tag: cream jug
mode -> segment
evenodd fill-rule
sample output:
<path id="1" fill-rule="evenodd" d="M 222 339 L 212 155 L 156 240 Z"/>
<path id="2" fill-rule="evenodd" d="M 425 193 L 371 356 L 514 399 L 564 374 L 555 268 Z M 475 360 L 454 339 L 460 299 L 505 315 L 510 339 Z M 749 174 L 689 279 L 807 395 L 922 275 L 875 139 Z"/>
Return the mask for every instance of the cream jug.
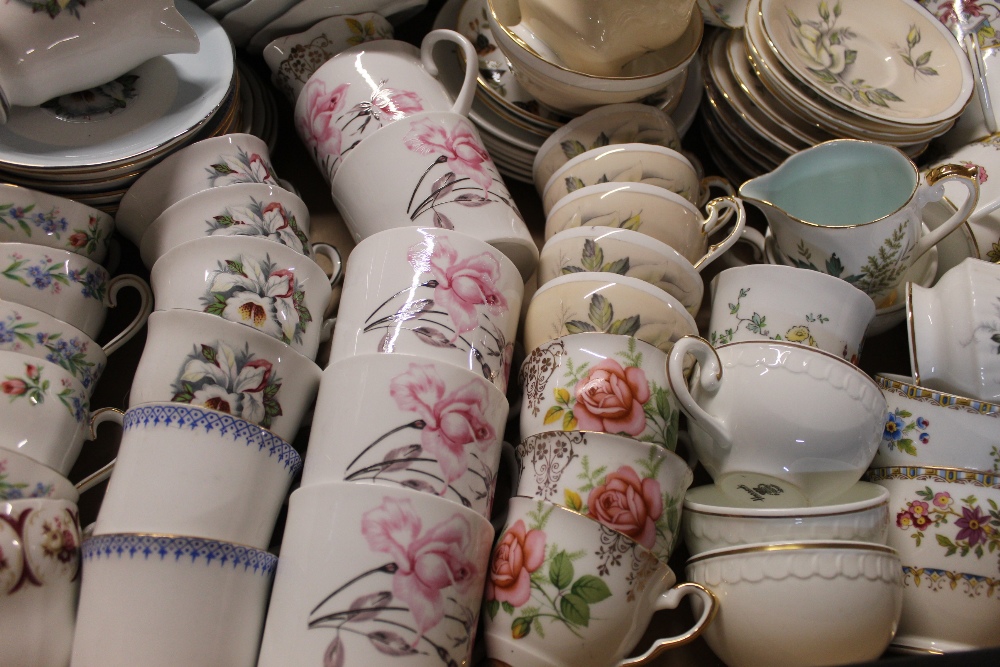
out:
<path id="1" fill-rule="evenodd" d="M 965 221 L 976 206 L 979 190 L 975 168 L 949 164 L 931 170 L 922 185 L 916 167 L 905 154 L 892 146 L 866 141 L 842 139 L 822 143 L 789 157 L 776 170 L 743 183 L 739 196 L 759 207 L 767 217 L 781 263 L 821 271 L 848 281 L 869 295 L 880 308 L 898 301 L 897 288 L 911 264 Z M 968 191 L 968 196 L 955 214 L 929 234 L 921 237 L 922 209 L 928 203 L 943 198 L 945 182 L 960 182 Z"/>

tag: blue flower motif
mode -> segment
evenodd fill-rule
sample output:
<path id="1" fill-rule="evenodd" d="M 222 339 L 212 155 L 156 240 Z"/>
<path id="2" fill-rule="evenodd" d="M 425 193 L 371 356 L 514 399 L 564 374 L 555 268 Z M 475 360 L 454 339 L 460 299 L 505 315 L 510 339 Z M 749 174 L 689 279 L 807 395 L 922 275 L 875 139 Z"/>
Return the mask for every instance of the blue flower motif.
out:
<path id="1" fill-rule="evenodd" d="M 44 332 L 37 332 L 36 335 L 36 342 L 43 345 L 47 342 L 48 338 L 48 334 Z"/>
<path id="2" fill-rule="evenodd" d="M 9 322 L 4 321 L 0 321 L 0 344 L 13 343 L 16 337 L 15 332 L 13 329 L 9 327 Z"/>
<path id="3" fill-rule="evenodd" d="M 21 499 L 24 497 L 21 489 L 13 486 L 7 489 L 5 496 L 7 500 L 14 500 Z"/>
<path id="4" fill-rule="evenodd" d="M 52 276 L 40 265 L 38 266 L 32 266 L 28 268 L 27 273 L 32 282 L 35 287 L 42 290 L 47 289 L 53 282 Z"/>
<path id="5" fill-rule="evenodd" d="M 925 432 L 921 432 L 919 436 L 919 440 L 924 444 L 928 444 L 930 437 L 929 439 L 929 434 Z"/>
<path id="6" fill-rule="evenodd" d="M 927 429 L 929 425 L 929 421 L 922 417 L 917 417 L 916 422 L 917 427 L 922 430 Z"/>
<path id="7" fill-rule="evenodd" d="M 102 276 L 95 272 L 88 272 L 83 278 L 83 285 L 82 292 L 83 296 L 98 299 L 102 299 L 103 283 Z M 80 280 L 73 279 L 78 282 Z"/>
<path id="8" fill-rule="evenodd" d="M 883 434 L 883 440 L 895 442 L 901 439 L 903 433 L 904 423 L 902 419 L 896 415 L 890 412 L 887 416 Z"/>
<path id="9" fill-rule="evenodd" d="M 77 422 L 83 422 L 86 418 L 86 406 L 84 403 L 79 397 L 73 396 L 71 399 L 72 406 L 69 406 Z"/>

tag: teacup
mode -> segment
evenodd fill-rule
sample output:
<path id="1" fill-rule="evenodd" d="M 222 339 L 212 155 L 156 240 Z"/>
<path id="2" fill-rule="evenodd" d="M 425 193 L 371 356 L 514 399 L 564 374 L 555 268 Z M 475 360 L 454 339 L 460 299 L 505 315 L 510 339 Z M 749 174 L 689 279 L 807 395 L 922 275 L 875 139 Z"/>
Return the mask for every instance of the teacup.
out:
<path id="1" fill-rule="evenodd" d="M 667 355 L 660 349 L 629 335 L 614 335 L 592 332 L 565 335 L 543 343 L 531 351 L 521 366 L 519 380 L 523 390 L 520 418 L 520 434 L 522 438 L 547 431 L 585 431 L 615 434 L 654 444 L 672 452 L 677 444 L 679 413 L 676 400 L 670 390 L 666 372 Z"/>
<path id="2" fill-rule="evenodd" d="M 669 648 L 697 638 L 712 623 L 717 611 L 717 599 L 699 584 L 685 583 L 674 586 L 676 577 L 669 567 L 636 541 L 599 522 L 543 500 L 515 497 L 510 500 L 507 523 L 492 554 L 484 601 L 486 653 L 494 663 L 524 667 L 553 667 L 570 664 L 585 667 L 640 665 Z M 675 609 L 689 595 L 702 602 L 693 625 L 679 635 L 655 639 L 651 647 L 638 657 L 624 659 L 640 640 L 655 610 Z"/>
<path id="3" fill-rule="evenodd" d="M 188 534 L 265 549 L 268 545 L 275 521 L 293 479 L 301 469 L 301 458 L 291 446 L 267 430 L 230 415 L 176 403 L 151 403 L 134 407 L 123 413 L 110 407 L 95 412 L 92 429 L 109 420 L 122 427 L 122 438 L 92 535 L 100 535 L 144 531 L 159 534 Z"/>
<path id="4" fill-rule="evenodd" d="M 993 404 L 917 386 L 913 382 L 912 378 L 888 374 L 877 374 L 875 379 L 887 401 L 888 410 L 881 442 L 873 462 L 874 467 L 907 466 L 921 465 L 978 470 L 985 472 L 1000 470 L 1000 404 Z"/>
<path id="5" fill-rule="evenodd" d="M 629 229 L 594 226 L 583 226 L 563 230 L 544 243 L 539 258 L 538 281 L 539 286 L 561 275 L 585 271 L 606 272 L 638 278 L 663 290 L 681 302 L 693 317 L 697 314 L 703 300 L 704 282 L 699 273 L 719 254 L 718 249 L 713 249 L 713 255 L 696 268 L 676 250 L 654 238 Z"/>
<path id="6" fill-rule="evenodd" d="M 106 213 L 69 199 L 11 184 L 0 184 L 0 242 L 15 242 L 36 244 L 80 254 L 97 263 L 104 262 L 114 228 L 114 219 Z"/>
<path id="7" fill-rule="evenodd" d="M 247 134 L 227 134 L 192 143 L 166 157 L 136 180 L 122 198 L 115 220 L 118 231 L 136 246 L 140 246 L 143 235 L 150 224 L 170 206 L 188 196 L 211 188 L 243 183 L 264 183 L 278 185 L 267 146 L 260 138 Z"/>
<path id="8" fill-rule="evenodd" d="M 899 554 L 884 545 L 849 541 L 804 541 L 757 544 L 709 551 L 689 559 L 685 568 L 686 578 L 712 591 L 719 601 L 719 616 L 702 634 L 707 644 L 720 659 L 732 667 L 786 667 L 873 662 L 884 652 L 895 634 L 901 611 L 903 595 Z"/>
<path id="9" fill-rule="evenodd" d="M 360 241 L 378 232 L 401 226 L 438 227 L 470 235 L 488 243 L 504 253 L 516 265 L 525 281 L 535 271 L 539 251 L 500 174 L 483 145 L 478 130 L 463 116 L 448 112 L 424 112 L 383 127 L 352 151 L 331 183 L 332 197 L 355 241 Z"/>
<path id="10" fill-rule="evenodd" d="M 403 41 L 383 40 L 361 44 L 341 52 L 319 67 L 306 83 L 295 104 L 295 123 L 299 134 L 324 177 L 330 183 L 343 162 L 360 143 L 383 127 L 421 112 L 441 111 L 463 116 L 468 115 L 477 86 L 478 59 L 474 48 L 467 38 L 452 30 L 433 30 L 425 36 L 419 49 Z M 433 58 L 434 46 L 443 41 L 453 42 L 460 48 L 465 60 L 465 76 L 461 89 L 453 100 L 438 78 L 438 67 Z"/>
<path id="11" fill-rule="evenodd" d="M 827 141 L 791 156 L 772 172 L 747 181 L 740 188 L 740 196 L 763 209 L 782 255 L 796 266 L 823 272 L 848 281 L 869 295 L 879 308 L 886 295 L 894 292 L 911 264 L 964 222 L 976 206 L 979 190 L 975 167 L 947 164 L 929 172 L 924 185 L 913 162 L 901 151 L 885 144 L 849 139 Z M 969 193 L 959 210 L 929 234 L 921 234 L 921 212 L 925 204 L 941 199 L 947 182 L 960 183 Z"/>
<path id="12" fill-rule="evenodd" d="M 309 359 L 315 359 L 320 342 L 329 338 L 332 322 L 325 317 L 332 298 L 332 284 L 339 279 L 339 274 L 329 278 L 320 266 L 310 258 L 291 249 L 262 238 L 200 238 L 185 242 L 164 253 L 153 267 L 150 276 L 157 311 L 183 309 L 208 313 L 254 329 L 283 342 Z M 325 255 L 333 247 L 319 243 L 315 249 Z M 339 255 L 331 255 L 332 264 L 340 265 Z"/>
<path id="13" fill-rule="evenodd" d="M 526 349 L 533 350 L 547 341 L 556 339 L 568 334 L 592 332 L 633 336 L 667 353 L 680 336 L 697 333 L 697 325 L 683 305 L 665 292 L 637 278 L 594 272 L 583 272 L 560 276 L 540 287 L 533 295 L 524 318 L 523 341 Z"/>
<path id="14" fill-rule="evenodd" d="M 906 295 L 907 321 L 911 367 L 915 384 L 992 403 L 1000 403 L 1000 271 L 1000 265 L 969 258 L 944 274 L 932 288 L 908 283 Z"/>
<path id="15" fill-rule="evenodd" d="M 135 373 L 130 392 L 129 408 L 145 403 L 169 401 L 203 407 L 233 415 L 269 430 L 287 443 L 293 440 L 317 391 L 321 372 L 314 362 L 272 337 L 237 323 L 229 322 L 213 315 L 184 310 L 156 311 L 150 316 L 146 344 Z"/>
<path id="16" fill-rule="evenodd" d="M 582 431 L 544 432 L 524 438 L 514 451 L 520 473 L 515 495 L 549 501 L 589 517 L 633 539 L 664 562 L 668 561 L 680 538 L 681 509 L 685 494 L 693 479 L 693 472 L 680 457 L 655 444 L 633 441 L 619 436 Z"/>
<path id="17" fill-rule="evenodd" d="M 131 287 L 138 291 L 141 299 L 139 312 L 126 328 L 111 340 L 106 346 L 116 348 L 134 336 L 145 323 L 152 306 L 152 297 L 147 283 L 140 276 L 125 274 L 112 278 L 104 267 L 86 258 L 71 252 L 22 243 L 3 243 L 0 253 L 0 299 L 29 306 L 59 319 L 80 330 L 91 339 L 96 339 L 101 332 L 107 315 L 107 310 L 117 305 L 117 292 L 126 287 Z"/>
<path id="18" fill-rule="evenodd" d="M 406 227 L 385 230 L 363 240 L 352 251 L 347 269 L 330 356 L 332 363 L 354 356 L 383 352 L 419 355 L 461 366 L 494 383 L 502 391 L 506 390 L 523 295 L 523 283 L 516 267 L 503 253 L 483 241 L 458 232 L 443 229 Z"/>
<path id="19" fill-rule="evenodd" d="M 876 452 L 883 431 L 886 402 L 874 381 L 861 370 L 839 357 L 811 348 L 780 342 L 745 341 L 714 348 L 704 339 L 692 336 L 678 340 L 669 356 L 668 373 L 671 388 L 688 419 L 690 437 L 699 460 L 725 494 L 741 502 L 749 497 L 763 507 L 799 507 L 823 503 L 849 490 L 861 477 Z M 686 355 L 691 353 L 699 363 L 688 390 L 683 367 Z"/>
<path id="20" fill-rule="evenodd" d="M 271 81 L 287 98 L 294 105 L 303 87 L 318 67 L 339 53 L 360 43 L 393 38 L 393 26 L 378 13 L 369 12 L 355 15 L 335 15 L 320 21 L 304 32 L 281 36 L 264 46 L 262 56 L 272 72 Z"/>
<path id="21" fill-rule="evenodd" d="M 662 187 L 641 183 L 602 183 L 581 188 L 560 200 L 548 214 L 545 227 L 546 241 L 565 229 L 583 226 L 597 226 L 625 228 L 645 234 L 670 246 L 697 268 L 705 266 L 739 240 L 745 228 L 745 213 L 739 198 L 720 198 L 709 203 L 706 208 L 710 214 L 707 218 L 692 204 L 682 197 Z M 722 241 L 709 247 L 710 237 L 724 227 L 732 217 L 736 219 Z"/>
<path id="22" fill-rule="evenodd" d="M 1000 481 L 995 472 L 983 473 L 958 468 L 908 467 L 871 468 L 867 476 L 869 480 L 887 488 L 890 493 L 890 510 L 895 519 L 890 528 L 888 544 L 898 550 L 903 564 L 903 613 L 894 643 L 901 648 L 926 652 L 949 652 L 1000 645 L 996 631 L 995 596 L 994 588 L 997 576 L 996 549 L 1000 536 L 996 529 L 995 506 L 1000 500 Z M 927 614 L 928 607 L 940 612 L 935 619 Z"/>
<path id="23" fill-rule="evenodd" d="M 79 498 L 79 493 L 72 483 L 64 476 L 24 454 L 8 449 L 0 449 L 0 501 L 19 500 L 25 498 L 41 498 L 62 499 L 76 504 Z"/>
<path id="24" fill-rule="evenodd" d="M 240 667 L 255 663 L 267 601 L 278 557 L 266 552 L 242 545 L 192 537 L 144 534 L 116 534 L 91 537 L 82 544 L 83 573 L 76 630 L 73 641 L 72 664 L 111 667 L 164 667 L 180 663 Z"/>
<path id="25" fill-rule="evenodd" d="M 749 497 L 740 503 L 724 493 L 714 484 L 689 489 L 684 499 L 682 521 L 684 542 L 691 556 L 714 550 L 751 544 L 801 540 L 852 541 L 886 544 L 889 530 L 889 493 L 880 486 L 867 482 L 858 482 L 847 491 L 826 503 L 805 507 L 761 507 Z"/>
<path id="26" fill-rule="evenodd" d="M 189 196 L 170 206 L 151 223 L 141 240 L 140 251 L 143 262 L 150 270 L 159 257 L 172 248 L 184 242 L 204 237 L 246 236 L 266 239 L 279 243 L 308 256 L 313 256 L 309 239 L 310 215 L 305 203 L 296 195 L 282 187 L 266 183 L 244 183 L 222 188 L 211 188 Z"/>
<path id="27" fill-rule="evenodd" d="M 69 500 L 37 498 L 5 501 L 0 501 L 0 551 L 3 555 L 3 568 L 0 572 L 0 618 L 4 631 L 0 639 L 0 663 L 11 666 L 63 667 L 68 666 L 73 639 L 77 597 L 79 588 L 80 534 L 77 506 Z"/>
<path id="28" fill-rule="evenodd" d="M 481 375 L 445 362 L 408 355 L 367 355 L 350 357 L 331 363 L 323 373 L 308 449 L 309 457 L 303 472 L 302 486 L 338 481 L 406 488 L 446 498 L 489 518 L 500 464 L 503 431 L 509 407 L 504 394 Z M 377 410 L 379 419 L 371 419 L 372 410 Z"/>
<path id="29" fill-rule="evenodd" d="M 875 315 L 875 305 L 865 293 L 846 282 L 821 273 L 788 266 L 762 264 L 728 269 L 716 275 L 711 284 L 712 304 L 708 340 L 714 346 L 745 340 L 775 340 L 815 347 L 857 364 L 867 328 Z"/>
<path id="30" fill-rule="evenodd" d="M 409 489 L 335 482 L 301 487 L 291 495 L 280 559 L 258 663 L 259 667 L 317 664 L 384 664 L 389 656 L 410 657 L 403 662 L 426 662 L 469 665 L 494 531 L 488 520 L 460 504 Z"/>

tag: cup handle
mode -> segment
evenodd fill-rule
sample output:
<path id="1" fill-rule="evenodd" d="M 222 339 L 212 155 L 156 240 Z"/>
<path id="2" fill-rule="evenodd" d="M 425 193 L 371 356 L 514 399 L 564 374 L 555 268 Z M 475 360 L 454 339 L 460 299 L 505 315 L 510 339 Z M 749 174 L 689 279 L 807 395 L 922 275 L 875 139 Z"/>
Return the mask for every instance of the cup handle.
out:
<path id="1" fill-rule="evenodd" d="M 656 610 L 675 609 L 683 598 L 692 595 L 699 597 L 702 602 L 702 613 L 691 628 L 682 634 L 671 637 L 656 640 L 646 652 L 638 656 L 620 661 L 617 667 L 631 667 L 647 664 L 667 649 L 685 644 L 699 637 L 704 630 L 714 619 L 718 611 L 719 602 L 715 595 L 709 590 L 700 584 L 692 582 L 687 582 L 678 585 L 667 591 L 658 598 L 655 606 Z"/>
<path id="2" fill-rule="evenodd" d="M 738 240 L 744 235 L 746 213 L 742 203 L 738 197 L 730 195 L 712 200 L 705 206 L 710 215 L 702 224 L 702 232 L 707 236 L 711 235 L 725 224 L 735 211 L 736 220 L 731 230 L 722 241 L 709 247 L 705 255 L 695 262 L 693 266 L 699 272 L 724 253 Z M 723 215 L 724 211 L 729 215 Z"/>
<path id="3" fill-rule="evenodd" d="M 138 276 L 131 274 L 125 274 L 113 278 L 108 285 L 108 291 L 105 305 L 110 308 L 117 307 L 117 295 L 120 290 L 126 287 L 131 287 L 137 290 L 140 296 L 140 305 L 139 312 L 129 325 L 102 348 L 105 354 L 109 355 L 118 349 L 132 338 L 145 324 L 152 310 L 153 300 L 152 294 L 148 283 Z"/>
<path id="4" fill-rule="evenodd" d="M 975 165 L 968 166 L 955 164 L 945 164 L 930 170 L 926 176 L 926 180 L 933 192 L 925 195 L 925 202 L 940 200 L 944 195 L 943 183 L 951 180 L 962 184 L 968 191 L 968 196 L 959 209 L 947 220 L 928 234 L 921 237 L 911 252 L 911 261 L 915 261 L 967 220 L 976 207 L 979 196 L 979 185 L 977 177 L 979 167 Z"/>
<path id="5" fill-rule="evenodd" d="M 314 254 L 325 256 L 331 262 L 332 270 L 329 276 L 329 280 L 331 287 L 335 287 L 339 283 L 343 276 L 343 261 L 340 253 L 337 248 L 330 244 L 321 242 L 312 244 Z"/>
<path id="6" fill-rule="evenodd" d="M 971 64 L 978 98 L 987 132 L 992 135 L 997 132 L 997 124 L 986 76 L 986 69 L 981 46 L 976 33 L 965 34 L 965 48 Z"/>
<path id="7" fill-rule="evenodd" d="M 717 389 L 723 377 L 721 361 L 714 349 L 708 341 L 698 336 L 686 335 L 675 342 L 668 358 L 667 372 L 670 389 L 679 401 L 681 410 L 698 426 L 709 433 L 713 440 L 728 450 L 730 446 L 731 437 L 724 423 L 701 408 L 694 399 L 689 390 L 684 375 L 684 362 L 687 354 L 692 354 L 700 365 L 697 371 L 697 380 L 705 390 L 711 392 Z"/>
<path id="8" fill-rule="evenodd" d="M 423 66 L 432 76 L 437 77 L 439 69 L 433 58 L 433 50 L 435 45 L 442 41 L 451 41 L 456 43 L 463 51 L 465 66 L 465 75 L 463 84 L 450 111 L 465 116 L 469 114 L 478 84 L 478 56 L 473 45 L 466 37 L 452 30 L 438 29 L 427 34 L 421 44 L 421 58 Z"/>
<path id="9" fill-rule="evenodd" d="M 121 426 L 123 425 L 123 412 L 115 408 L 105 407 L 92 413 L 90 421 L 90 440 L 95 440 L 98 426 L 109 421 L 114 422 Z M 109 463 L 84 478 L 76 484 L 77 491 L 82 493 L 95 487 L 109 478 L 115 465 L 116 459 L 112 459 Z"/>

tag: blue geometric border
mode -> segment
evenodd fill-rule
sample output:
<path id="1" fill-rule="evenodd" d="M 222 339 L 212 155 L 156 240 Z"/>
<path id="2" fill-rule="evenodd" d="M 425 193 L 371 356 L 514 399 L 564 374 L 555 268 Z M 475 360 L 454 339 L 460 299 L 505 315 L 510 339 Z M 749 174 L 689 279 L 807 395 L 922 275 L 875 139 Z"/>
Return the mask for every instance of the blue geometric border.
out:
<path id="1" fill-rule="evenodd" d="M 278 557 L 267 552 L 242 545 L 198 538 L 136 534 L 110 534 L 97 536 L 84 541 L 81 547 L 83 560 L 121 558 L 182 562 L 193 564 L 203 561 L 206 566 L 217 564 L 221 567 L 241 568 L 269 578 L 275 571 Z"/>
<path id="2" fill-rule="evenodd" d="M 125 431 L 139 427 L 149 428 L 156 427 L 195 430 L 202 430 L 231 436 L 234 441 L 242 441 L 248 446 L 256 446 L 259 451 L 267 451 L 269 457 L 276 457 L 293 478 L 302 467 L 302 459 L 296 450 L 280 438 L 262 427 L 225 413 L 199 407 L 175 403 L 166 404 L 146 404 L 138 405 L 127 410 L 124 415 L 123 426 Z"/>

